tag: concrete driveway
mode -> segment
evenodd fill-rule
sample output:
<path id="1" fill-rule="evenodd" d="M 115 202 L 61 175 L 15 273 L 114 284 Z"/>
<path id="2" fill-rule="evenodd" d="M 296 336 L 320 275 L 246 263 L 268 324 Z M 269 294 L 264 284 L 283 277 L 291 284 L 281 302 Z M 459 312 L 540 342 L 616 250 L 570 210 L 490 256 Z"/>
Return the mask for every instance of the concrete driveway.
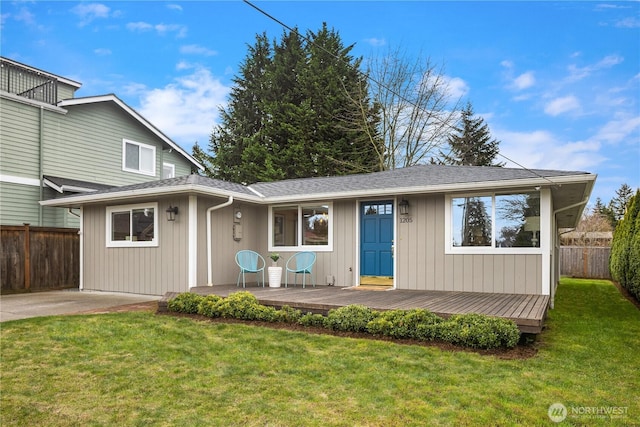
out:
<path id="1" fill-rule="evenodd" d="M 64 290 L 60 291 L 51 291 L 5 295 L 0 296 L 0 322 L 35 317 L 57 315 L 76 314 L 86 312 L 112 311 L 116 307 L 154 302 L 160 300 L 161 296 L 155 296 L 120 293 L 99 292 L 72 290 Z"/>

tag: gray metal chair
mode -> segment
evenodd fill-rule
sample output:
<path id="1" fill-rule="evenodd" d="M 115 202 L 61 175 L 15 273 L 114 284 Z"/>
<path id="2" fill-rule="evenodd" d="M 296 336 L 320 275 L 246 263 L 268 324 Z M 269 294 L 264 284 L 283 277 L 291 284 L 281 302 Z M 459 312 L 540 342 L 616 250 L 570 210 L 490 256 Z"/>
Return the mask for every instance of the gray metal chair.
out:
<path id="1" fill-rule="evenodd" d="M 288 287 L 288 273 L 294 273 L 294 286 L 297 286 L 297 275 L 302 273 L 303 277 L 302 285 L 304 289 L 306 284 L 305 278 L 308 273 L 312 281 L 313 287 L 315 287 L 315 282 L 313 279 L 312 270 L 316 260 L 316 254 L 312 252 L 303 251 L 305 252 L 299 252 L 293 255 L 287 262 L 285 267 L 286 271 L 285 282 L 285 287 Z"/>
<path id="2" fill-rule="evenodd" d="M 259 274 L 262 274 L 262 286 L 265 286 L 264 270 L 266 264 L 264 258 L 256 252 L 249 250 L 242 250 L 237 253 L 235 259 L 237 264 L 240 268 L 240 270 L 237 281 L 237 286 L 239 286 L 240 277 L 242 276 L 243 288 L 246 288 L 245 273 L 256 273 L 256 279 L 258 283 L 258 287 L 260 285 Z"/>

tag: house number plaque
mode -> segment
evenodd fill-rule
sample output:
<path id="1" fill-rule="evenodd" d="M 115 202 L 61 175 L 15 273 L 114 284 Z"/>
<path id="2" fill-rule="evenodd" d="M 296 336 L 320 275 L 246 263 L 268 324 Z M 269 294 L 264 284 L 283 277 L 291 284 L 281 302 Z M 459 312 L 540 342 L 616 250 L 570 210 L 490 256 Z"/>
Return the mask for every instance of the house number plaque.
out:
<path id="1" fill-rule="evenodd" d="M 413 222 L 413 218 L 411 217 L 400 217 L 400 223 L 411 223 Z"/>

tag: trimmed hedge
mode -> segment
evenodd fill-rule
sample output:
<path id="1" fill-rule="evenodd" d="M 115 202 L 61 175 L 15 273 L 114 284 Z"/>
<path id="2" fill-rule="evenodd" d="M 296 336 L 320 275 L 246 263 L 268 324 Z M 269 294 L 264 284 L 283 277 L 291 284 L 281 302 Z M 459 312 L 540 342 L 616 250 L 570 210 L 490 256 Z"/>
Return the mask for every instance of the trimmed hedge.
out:
<path id="1" fill-rule="evenodd" d="M 612 278 L 617 282 L 640 302 L 640 190 L 637 190 L 635 195 L 631 198 L 624 217 L 619 223 L 615 229 L 611 248 L 611 253 L 609 261 L 609 266 Z"/>
<path id="2" fill-rule="evenodd" d="M 424 341 L 442 341 L 461 346 L 481 349 L 512 348 L 516 346 L 521 335 L 515 323 L 507 319 L 498 318 L 477 314 L 463 314 L 444 319 L 424 309 L 376 311 L 362 305 L 350 305 L 330 310 L 327 316 L 309 313 L 303 315 L 301 311 L 287 306 L 278 309 L 261 305 L 255 296 L 245 290 L 230 294 L 226 299 L 215 295 L 203 296 L 190 293 L 183 293 L 168 301 L 168 311 L 201 315 L 213 318 L 217 317 L 259 321 L 291 323 L 309 327 L 322 327 L 336 331 L 362 333 L 385 336 L 400 339 L 414 339 Z"/>
<path id="3" fill-rule="evenodd" d="M 377 314 L 371 309 L 362 305 L 353 304 L 353 305 L 344 306 L 337 309 L 333 309 L 329 310 L 325 323 L 325 327 L 332 330 L 350 332 L 366 332 L 368 323 L 374 319 Z"/>
<path id="4" fill-rule="evenodd" d="M 435 326 L 444 320 L 436 315 L 425 309 L 412 309 L 410 310 L 391 310 L 382 312 L 374 319 L 367 324 L 367 329 L 369 333 L 397 338 L 405 338 L 427 340 L 431 340 L 436 339 L 436 335 L 426 331 L 435 331 Z"/>
<path id="5" fill-rule="evenodd" d="M 446 321 L 440 324 L 438 328 L 439 332 L 439 338 L 450 343 L 457 345 L 474 348 L 485 348 L 483 349 L 504 347 L 511 348 L 516 346 L 520 337 L 519 329 L 513 327 L 513 322 L 507 319 L 487 316 L 478 314 L 460 314 L 458 315 L 453 315 Z"/>

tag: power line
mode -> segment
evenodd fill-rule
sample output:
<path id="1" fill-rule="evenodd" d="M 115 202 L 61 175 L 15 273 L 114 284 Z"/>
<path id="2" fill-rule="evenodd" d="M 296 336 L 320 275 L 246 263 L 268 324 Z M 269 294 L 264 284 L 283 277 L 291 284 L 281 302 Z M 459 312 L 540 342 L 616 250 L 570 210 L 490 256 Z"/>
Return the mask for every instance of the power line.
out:
<path id="1" fill-rule="evenodd" d="M 255 5 L 250 0 L 243 0 L 243 2 L 265 16 L 301 38 L 310 44 L 314 42 L 310 38 L 302 34 L 296 29 L 291 27 L 262 9 Z M 405 97 L 383 83 L 358 69 L 355 70 L 366 79 L 384 88 L 399 98 L 417 108 L 421 108 Z M 527 171 L 549 182 L 554 186 L 559 187 L 555 182 L 531 169 L 526 167 L 512 159 L 498 152 L 497 155 L 516 165 L 522 169 Z M 338 60 L 342 60 L 339 56 L 320 45 L 318 47 L 326 53 Z M 440 121 L 440 124 L 444 125 L 453 129 L 457 129 L 454 126 L 449 124 L 448 122 Z M 434 116 L 434 120 L 437 120 L 437 116 Z"/>

